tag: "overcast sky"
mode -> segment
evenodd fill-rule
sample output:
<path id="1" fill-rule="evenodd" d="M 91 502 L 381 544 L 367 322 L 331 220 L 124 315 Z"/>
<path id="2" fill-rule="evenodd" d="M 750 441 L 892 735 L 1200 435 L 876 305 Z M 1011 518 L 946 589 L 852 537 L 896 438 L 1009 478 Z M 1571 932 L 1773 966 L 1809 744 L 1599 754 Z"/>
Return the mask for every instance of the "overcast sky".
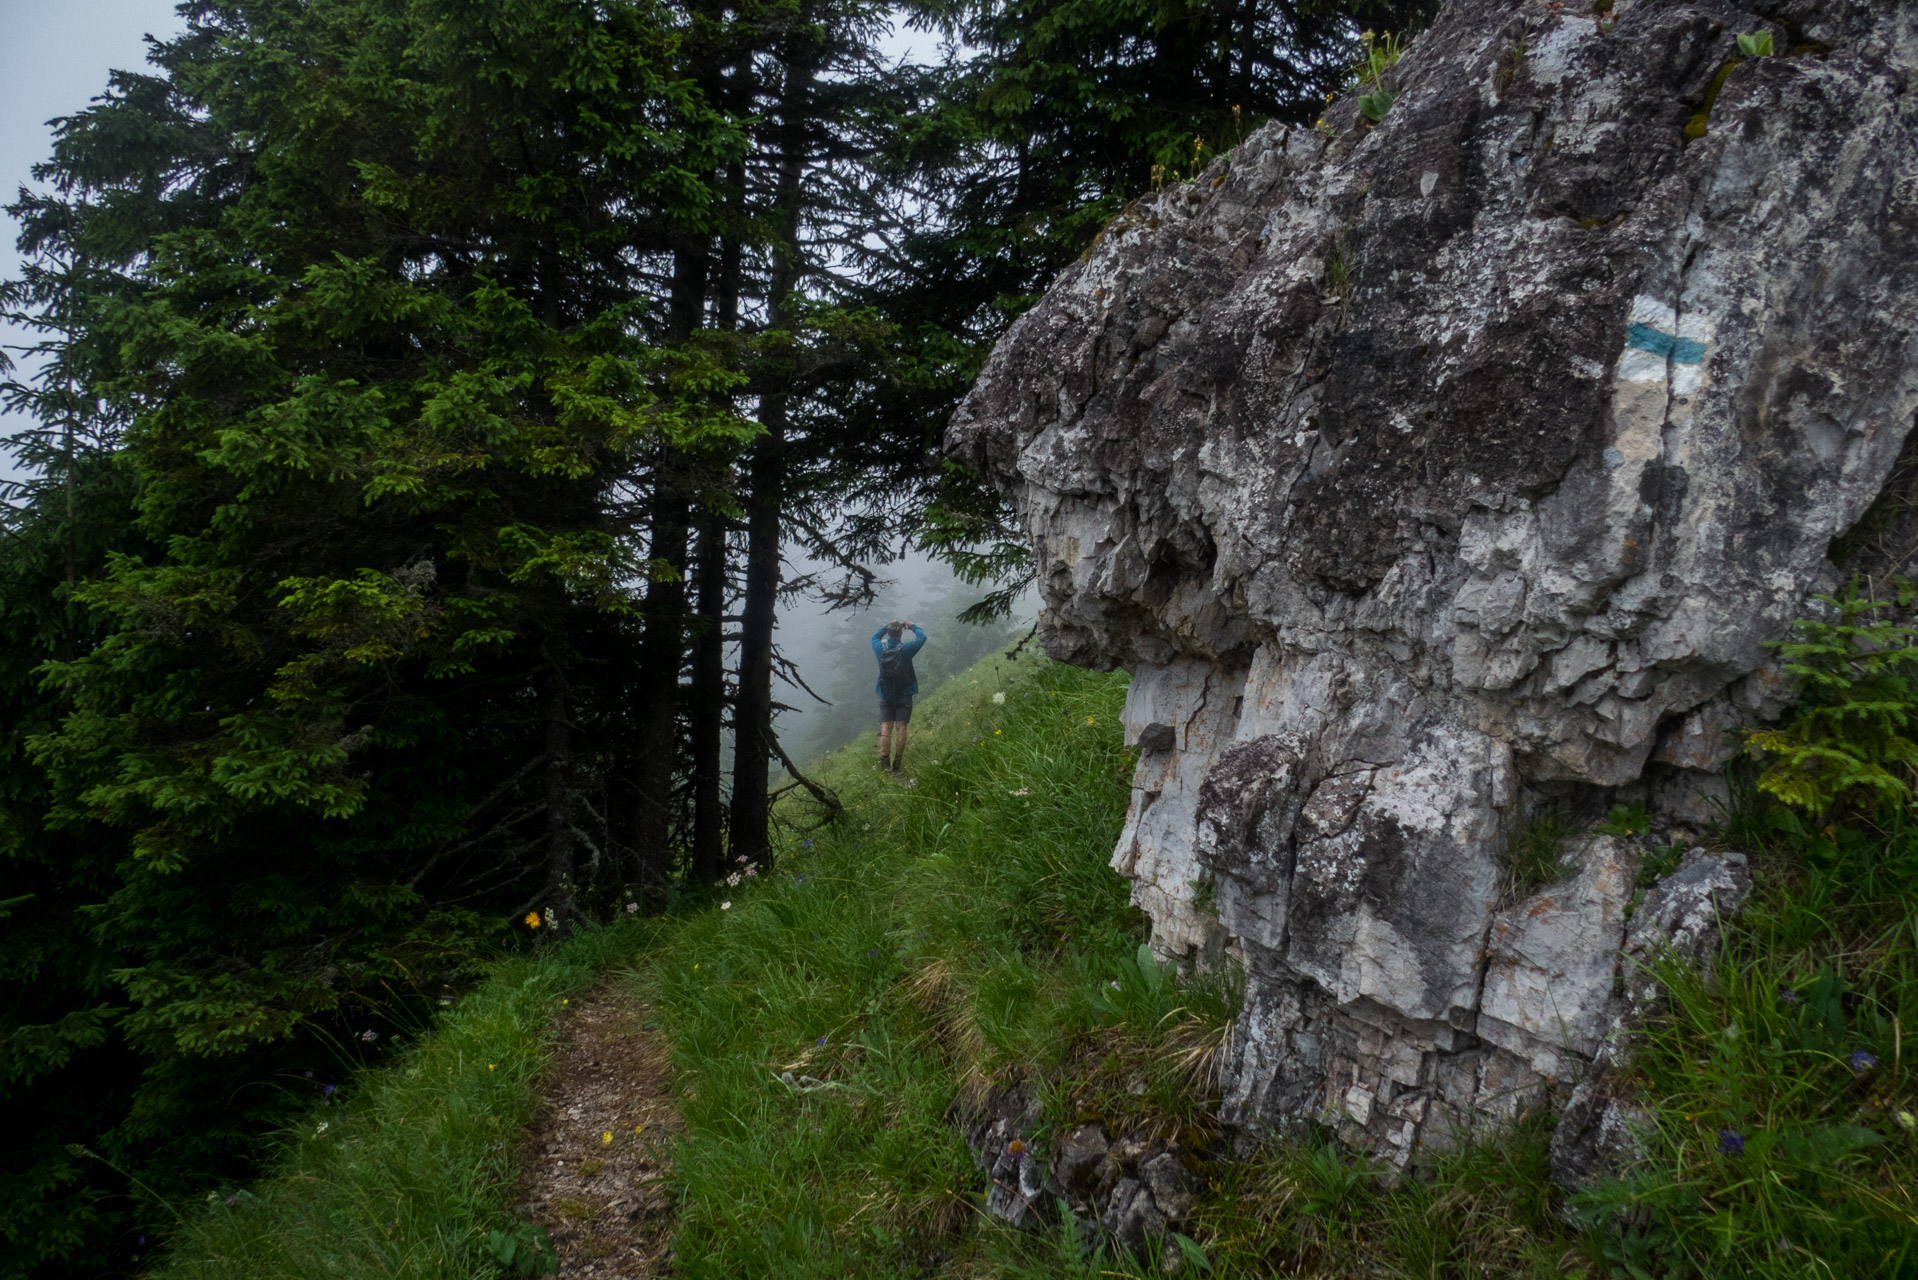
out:
<path id="1" fill-rule="evenodd" d="M 144 69 L 147 33 L 164 38 L 182 29 L 173 0 L 0 0 L 0 190 L 9 204 L 22 186 L 31 185 L 31 166 L 47 158 L 52 144 L 48 120 L 81 110 L 106 87 L 109 69 Z M 0 237 L 0 278 L 15 278 L 21 263 L 15 245 L 19 227 L 10 219 L 2 219 L 6 231 Z M 0 343 L 10 348 L 29 339 L 21 330 L 0 324 Z M 10 434 L 22 425 L 17 418 L 0 416 L 0 436 Z M 11 473 L 10 457 L 0 453 L 0 471 Z"/>

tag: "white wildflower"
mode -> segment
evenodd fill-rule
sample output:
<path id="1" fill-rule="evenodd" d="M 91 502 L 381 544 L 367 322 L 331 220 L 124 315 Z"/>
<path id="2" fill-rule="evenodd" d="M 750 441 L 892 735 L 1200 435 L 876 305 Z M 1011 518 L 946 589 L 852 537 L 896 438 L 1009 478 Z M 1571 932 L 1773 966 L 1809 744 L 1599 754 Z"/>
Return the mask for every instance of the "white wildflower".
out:
<path id="1" fill-rule="evenodd" d="M 730 900 L 721 902 L 720 907 L 721 910 L 729 910 L 733 904 Z"/>
<path id="2" fill-rule="evenodd" d="M 1006 700 L 1005 692 L 1001 691 L 993 693 L 992 702 L 997 705 L 1003 705 Z"/>

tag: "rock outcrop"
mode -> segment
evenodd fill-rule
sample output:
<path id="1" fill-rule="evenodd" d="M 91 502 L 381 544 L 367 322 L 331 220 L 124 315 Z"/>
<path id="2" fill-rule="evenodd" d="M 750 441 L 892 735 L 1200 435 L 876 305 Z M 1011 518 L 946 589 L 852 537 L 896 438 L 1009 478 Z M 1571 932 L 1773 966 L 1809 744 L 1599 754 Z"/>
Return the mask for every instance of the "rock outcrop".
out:
<path id="1" fill-rule="evenodd" d="M 1837 0 L 1618 0 L 1597 16 L 1585 4 L 1453 0 L 1395 70 L 1397 99 L 1375 128 L 1344 101 L 1315 130 L 1265 126 L 1197 178 L 1135 202 L 1000 344 L 950 428 L 949 448 L 1012 496 L 1037 552 L 1044 646 L 1060 660 L 1134 672 L 1126 727 L 1141 751 L 1130 817 L 1115 854 L 1164 956 L 1244 964 L 1248 999 L 1228 1052 L 1228 1118 L 1253 1130 L 1302 1118 L 1332 1120 L 1352 1142 L 1401 1163 L 1478 1117 L 1506 1115 L 1585 1078 L 1617 1016 L 1613 972 L 1636 874 L 1629 846 L 1601 837 L 1571 847 L 1572 878 L 1513 902 L 1504 854 L 1542 799 L 1641 802 L 1673 818 L 1699 819 L 1742 725 L 1776 715 L 1790 695 L 1766 649 L 1838 579 L 1830 553 L 1883 491 L 1918 411 L 1917 4 Z M 1769 34 L 1775 55 L 1740 57 L 1739 35 Z"/>
<path id="2" fill-rule="evenodd" d="M 1163 1238 L 1167 1230 L 1181 1227 L 1196 1206 L 1194 1169 L 1202 1154 L 1156 1133 L 1111 1133 L 1104 1122 L 1093 1120 L 1071 1125 L 1048 1146 L 1038 1139 L 1045 1108 L 1036 1091 L 1023 1081 L 962 1092 L 950 1108 L 977 1165 L 988 1176 L 987 1212 L 1010 1225 L 1033 1229 L 1051 1224 L 1061 1203 L 1086 1228 L 1082 1240 L 1100 1235 L 1134 1251 Z"/>

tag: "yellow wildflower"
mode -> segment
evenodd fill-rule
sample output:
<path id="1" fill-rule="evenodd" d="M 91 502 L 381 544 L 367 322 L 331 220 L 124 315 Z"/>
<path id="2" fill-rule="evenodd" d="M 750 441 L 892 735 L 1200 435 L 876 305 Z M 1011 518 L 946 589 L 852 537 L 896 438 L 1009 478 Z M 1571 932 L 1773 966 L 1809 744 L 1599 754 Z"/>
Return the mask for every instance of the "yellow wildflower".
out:
<path id="1" fill-rule="evenodd" d="M 524 923 L 530 928 L 536 928 L 540 926 L 541 922 L 539 914 L 530 910 L 524 918 Z"/>
<path id="2" fill-rule="evenodd" d="M 612 1143 L 613 1136 L 611 1132 L 609 1131 L 603 1132 L 602 1139 L 603 1145 Z"/>
<path id="3" fill-rule="evenodd" d="M 1088 726 L 1095 725 L 1096 723 L 1096 717 L 1088 716 L 1086 722 Z"/>

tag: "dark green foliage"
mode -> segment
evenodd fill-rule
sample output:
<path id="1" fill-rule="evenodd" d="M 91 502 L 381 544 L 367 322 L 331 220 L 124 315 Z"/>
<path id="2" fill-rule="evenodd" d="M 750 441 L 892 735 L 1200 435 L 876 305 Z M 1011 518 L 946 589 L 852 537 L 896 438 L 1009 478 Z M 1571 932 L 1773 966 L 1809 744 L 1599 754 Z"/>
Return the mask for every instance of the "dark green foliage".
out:
<path id="1" fill-rule="evenodd" d="M 619 658 L 633 628 L 623 583 L 633 566 L 601 496 L 647 441 L 739 440 L 739 423 L 706 407 L 711 362 L 663 344 L 645 305 L 647 246 L 706 216 L 704 179 L 738 143 L 726 121 L 685 92 L 670 14 L 638 4 L 325 0 L 196 5 L 186 35 L 156 51 L 162 74 L 118 77 L 108 97 L 63 126 L 48 174 L 57 190 L 15 207 L 38 267 L 7 299 L 43 325 L 59 359 L 37 388 L 14 388 L 46 425 L 28 444 L 48 479 L 6 515 L 0 897 L 10 900 L 0 1077 L 11 1110 L 34 1118 L 5 1137 L 6 1273 L 126 1263 L 136 1238 L 168 1223 L 159 1203 L 242 1173 L 273 1122 L 382 1045 L 448 983 L 458 985 L 531 901 L 570 917 L 584 898 L 617 893 L 625 870 L 611 856 L 573 863 L 574 833 L 545 824 L 555 771 L 567 795 L 601 790 L 624 731 Z M 570 700 L 565 768 L 543 749 L 544 689 Z M 612 853 L 620 831 L 602 822 L 580 846 Z"/>
<path id="2" fill-rule="evenodd" d="M 507 1229 L 490 1231 L 487 1238 L 487 1250 L 509 1275 L 540 1276 L 558 1273 L 560 1264 L 556 1249 L 546 1228 L 534 1224 L 516 1223 Z"/>
<path id="3" fill-rule="evenodd" d="M 1754 755 L 1768 760 L 1757 786 L 1817 817 L 1842 804 L 1870 815 L 1910 802 L 1913 771 L 1918 768 L 1918 744 L 1911 740 L 1918 702 L 1918 631 L 1877 616 L 1893 606 L 1858 595 L 1856 582 L 1844 598 L 1821 597 L 1837 620 L 1803 619 L 1794 624 L 1799 638 L 1777 645 L 1789 673 L 1800 681 L 1799 702 L 1782 728 L 1747 730 L 1746 740 Z"/>

